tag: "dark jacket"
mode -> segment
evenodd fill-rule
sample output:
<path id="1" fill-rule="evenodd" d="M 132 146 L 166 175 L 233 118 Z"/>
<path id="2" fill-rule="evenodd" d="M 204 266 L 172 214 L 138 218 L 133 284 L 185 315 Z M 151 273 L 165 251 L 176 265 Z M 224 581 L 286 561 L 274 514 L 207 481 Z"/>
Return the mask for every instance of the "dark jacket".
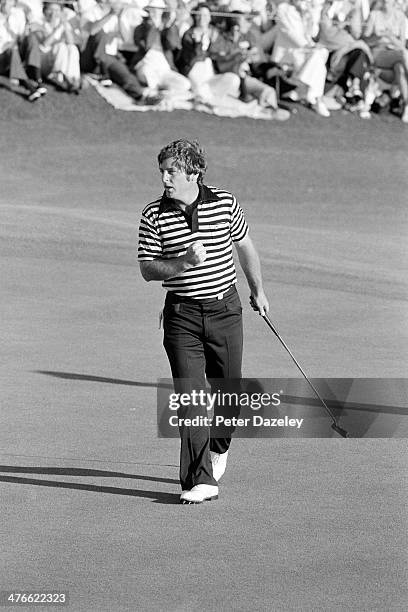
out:
<path id="1" fill-rule="evenodd" d="M 196 62 L 205 60 L 207 57 L 211 57 L 211 51 L 213 43 L 212 41 L 207 49 L 203 49 L 201 41 L 196 41 L 193 35 L 194 27 L 192 27 L 186 31 L 182 39 L 182 45 L 178 60 L 178 69 L 186 77 Z M 214 38 L 215 29 L 211 29 L 210 39 Z"/>
<path id="2" fill-rule="evenodd" d="M 149 49 L 154 48 L 158 50 L 162 50 L 168 61 L 172 69 L 176 69 L 175 61 L 181 48 L 181 40 L 175 25 L 159 30 L 147 16 L 134 30 L 134 42 L 136 47 L 136 51 L 132 62 L 134 65 L 143 58 Z"/>

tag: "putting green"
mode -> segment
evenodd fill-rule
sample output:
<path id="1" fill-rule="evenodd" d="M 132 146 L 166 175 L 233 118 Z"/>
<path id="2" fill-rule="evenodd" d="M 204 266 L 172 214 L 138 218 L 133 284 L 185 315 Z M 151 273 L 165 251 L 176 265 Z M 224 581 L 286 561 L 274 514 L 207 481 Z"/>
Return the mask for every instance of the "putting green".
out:
<path id="1" fill-rule="evenodd" d="M 142 281 L 137 264 L 137 229 L 141 207 L 162 192 L 155 159 L 160 146 L 179 136 L 198 137 L 209 153 L 208 182 L 234 190 L 245 210 L 261 257 L 272 318 L 310 377 L 405 377 L 407 360 L 406 315 L 407 282 L 406 227 L 406 193 L 407 129 L 396 118 L 374 118 L 368 123 L 340 113 L 325 121 L 302 108 L 288 123 L 220 119 L 196 113 L 117 113 L 89 90 L 74 98 L 52 92 L 33 106 L 1 89 L 0 215 L 2 350 L 2 419 L 0 431 L 0 480 L 3 533 L 0 589 L 70 591 L 70 610 L 90 612 L 132 611 L 253 610 L 406 610 L 407 528 L 406 493 L 407 444 L 405 440 L 287 440 L 234 440 L 218 502 L 195 507 L 178 505 L 178 441 L 156 439 L 156 378 L 170 376 L 158 328 L 158 313 L 164 296 L 160 285 Z M 292 362 L 248 305 L 248 293 L 242 274 L 238 275 L 245 316 L 244 375 L 258 377 L 297 376 Z"/>

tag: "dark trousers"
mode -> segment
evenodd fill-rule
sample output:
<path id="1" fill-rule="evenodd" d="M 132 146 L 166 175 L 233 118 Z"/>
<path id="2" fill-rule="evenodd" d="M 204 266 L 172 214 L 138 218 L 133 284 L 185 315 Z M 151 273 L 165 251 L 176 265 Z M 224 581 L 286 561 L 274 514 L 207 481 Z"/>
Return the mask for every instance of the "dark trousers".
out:
<path id="1" fill-rule="evenodd" d="M 138 99 L 142 97 L 144 89 L 135 74 L 130 71 L 125 61 L 118 56 L 109 55 L 105 51 L 107 40 L 106 34 L 102 31 L 89 37 L 85 48 L 81 54 L 80 63 L 82 72 L 93 72 L 97 71 L 104 76 L 109 77 L 113 82 L 121 87 L 133 98 Z"/>
<path id="2" fill-rule="evenodd" d="M 347 89 L 347 81 L 349 77 L 360 79 L 360 86 L 363 94 L 368 84 L 367 72 L 370 66 L 370 61 L 366 53 L 360 49 L 355 49 L 344 56 L 344 61 L 346 62 L 341 75 L 337 80 L 337 84 L 341 86 L 345 92 Z"/>
<path id="3" fill-rule="evenodd" d="M 20 41 L 19 46 L 20 54 L 26 68 L 26 71 L 29 78 L 35 81 L 41 81 L 41 53 L 39 45 L 39 41 L 37 37 L 34 33 L 30 33 Z"/>
<path id="4" fill-rule="evenodd" d="M 176 393 L 190 393 L 194 389 L 205 389 L 205 376 L 211 383 L 211 379 L 225 379 L 224 390 L 228 390 L 228 379 L 241 379 L 241 374 L 243 339 L 241 302 L 234 285 L 228 291 L 221 300 L 215 299 L 200 301 L 180 297 L 171 292 L 167 294 L 164 311 L 164 346 L 170 363 Z M 212 473 L 210 451 L 225 453 L 230 445 L 233 428 L 225 428 L 221 438 L 219 431 L 205 426 L 186 426 L 182 423 L 179 428 L 181 440 L 180 463 L 180 481 L 183 490 L 189 490 L 197 484 L 217 485 Z M 209 417 L 205 405 L 188 405 L 179 409 L 178 414 L 179 418 Z"/>
<path id="5" fill-rule="evenodd" d="M 16 79 L 23 82 L 27 80 L 28 78 L 27 74 L 24 68 L 22 60 L 17 45 L 14 46 L 6 50 L 0 54 L 0 74 L 7 77 L 11 79 Z"/>
<path id="6" fill-rule="evenodd" d="M 269 85 L 276 90 L 278 99 L 282 95 L 288 93 L 296 88 L 296 84 L 290 83 L 280 65 L 274 62 L 270 61 L 268 62 L 262 62 L 251 64 L 251 74 L 255 77 Z M 268 77 L 268 72 L 274 70 L 276 73 Z"/>

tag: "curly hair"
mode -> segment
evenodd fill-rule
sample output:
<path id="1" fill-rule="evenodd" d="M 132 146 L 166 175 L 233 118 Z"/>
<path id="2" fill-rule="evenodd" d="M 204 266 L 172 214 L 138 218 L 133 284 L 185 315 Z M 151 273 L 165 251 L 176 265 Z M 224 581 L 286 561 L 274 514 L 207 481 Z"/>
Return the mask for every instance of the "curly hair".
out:
<path id="1" fill-rule="evenodd" d="M 158 155 L 158 161 L 159 165 L 166 159 L 173 158 L 176 167 L 187 175 L 198 174 L 198 183 L 202 183 L 207 167 L 205 152 L 198 141 L 190 141 L 186 139 L 179 139 L 172 142 L 162 148 Z"/>

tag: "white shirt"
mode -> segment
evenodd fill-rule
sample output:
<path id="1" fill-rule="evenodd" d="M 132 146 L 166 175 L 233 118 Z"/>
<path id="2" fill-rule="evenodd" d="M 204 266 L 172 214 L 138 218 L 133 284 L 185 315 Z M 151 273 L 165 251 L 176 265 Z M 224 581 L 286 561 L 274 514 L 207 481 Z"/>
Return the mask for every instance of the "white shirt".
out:
<path id="1" fill-rule="evenodd" d="M 18 7 L 12 7 L 8 15 L 0 13 L 0 53 L 4 52 L 11 47 L 16 38 L 23 35 L 26 27 L 26 19 L 24 11 Z"/>
<path id="2" fill-rule="evenodd" d="M 79 0 L 79 3 L 81 11 L 81 25 L 83 29 L 85 25 L 94 23 L 100 20 L 110 12 L 110 7 L 106 5 L 103 7 L 96 3 L 95 0 Z M 119 46 L 122 42 L 122 38 L 120 34 L 118 15 L 112 14 L 103 26 L 102 30 L 108 35 L 108 42 L 106 45 L 106 53 L 110 55 L 116 56 L 118 52 Z"/>

